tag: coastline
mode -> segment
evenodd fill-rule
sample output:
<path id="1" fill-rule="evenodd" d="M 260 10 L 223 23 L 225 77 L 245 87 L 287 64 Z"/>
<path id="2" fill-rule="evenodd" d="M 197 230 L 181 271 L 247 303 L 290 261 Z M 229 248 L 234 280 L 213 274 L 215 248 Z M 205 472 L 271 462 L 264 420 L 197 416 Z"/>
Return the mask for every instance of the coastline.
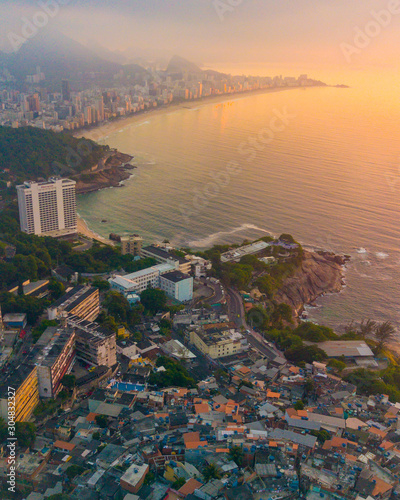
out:
<path id="1" fill-rule="evenodd" d="M 114 246 L 115 244 L 114 242 L 101 236 L 90 229 L 87 223 L 81 216 L 77 214 L 77 230 L 78 234 L 79 234 L 94 240 L 107 245 Z"/>
<path id="2" fill-rule="evenodd" d="M 242 99 L 256 95 L 292 90 L 326 87 L 324 86 L 315 86 L 305 87 L 298 86 L 294 87 L 279 87 L 260 89 L 244 92 L 237 92 L 229 94 L 221 94 L 213 96 L 209 96 L 195 100 L 190 100 L 179 103 L 171 104 L 153 108 L 127 117 L 120 117 L 110 122 L 106 122 L 89 129 L 81 129 L 72 135 L 77 138 L 84 138 L 96 141 L 100 141 L 106 138 L 111 134 L 118 132 L 121 129 L 132 124 L 141 122 L 147 120 L 149 116 L 153 117 L 160 116 L 185 109 L 194 109 L 211 104 L 221 104 L 235 100 Z"/>

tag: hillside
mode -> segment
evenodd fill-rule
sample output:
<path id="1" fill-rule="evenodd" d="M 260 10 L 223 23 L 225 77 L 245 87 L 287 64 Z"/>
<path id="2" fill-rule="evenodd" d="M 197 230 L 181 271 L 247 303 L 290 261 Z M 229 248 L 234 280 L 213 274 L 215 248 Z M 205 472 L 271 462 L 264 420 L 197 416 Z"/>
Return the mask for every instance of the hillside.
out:
<path id="1" fill-rule="evenodd" d="M 108 146 L 99 146 L 95 142 L 86 140 L 84 142 L 65 133 L 60 133 L 29 127 L 15 129 L 7 127 L 0 127 L 0 170 L 9 170 L 5 175 L 15 181 L 20 182 L 28 179 L 33 180 L 40 178 L 47 178 L 53 175 L 69 175 L 80 172 L 98 163 L 108 150 Z"/>

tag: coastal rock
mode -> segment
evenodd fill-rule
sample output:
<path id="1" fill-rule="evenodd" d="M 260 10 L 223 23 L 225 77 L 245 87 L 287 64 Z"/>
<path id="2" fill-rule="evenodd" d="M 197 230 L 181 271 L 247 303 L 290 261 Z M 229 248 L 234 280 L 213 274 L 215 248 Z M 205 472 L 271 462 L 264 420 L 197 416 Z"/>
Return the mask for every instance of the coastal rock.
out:
<path id="1" fill-rule="evenodd" d="M 305 304 L 313 303 L 319 297 L 327 293 L 340 292 L 343 285 L 343 266 L 347 260 L 343 257 L 327 252 L 312 252 L 304 251 L 304 257 L 300 268 L 296 271 L 294 275 L 286 279 L 282 286 L 274 297 L 277 302 L 284 302 L 291 306 L 294 311 L 296 318 L 300 314 Z"/>

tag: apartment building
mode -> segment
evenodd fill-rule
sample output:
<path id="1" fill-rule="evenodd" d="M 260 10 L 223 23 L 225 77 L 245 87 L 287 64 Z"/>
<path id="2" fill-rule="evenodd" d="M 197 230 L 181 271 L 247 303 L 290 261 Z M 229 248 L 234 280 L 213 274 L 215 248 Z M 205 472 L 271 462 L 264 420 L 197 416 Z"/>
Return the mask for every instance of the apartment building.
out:
<path id="1" fill-rule="evenodd" d="M 150 257 L 154 258 L 157 262 L 162 263 L 168 263 L 174 265 L 176 269 L 177 269 L 183 273 L 188 274 L 191 272 L 191 262 L 182 257 L 174 255 L 173 253 L 166 250 L 160 247 L 153 245 L 151 245 L 146 247 L 141 250 L 141 257 Z"/>
<path id="2" fill-rule="evenodd" d="M 190 331 L 190 342 L 196 346 L 200 351 L 214 359 L 223 357 L 233 355 L 244 350 L 246 345 L 246 341 L 242 335 L 233 329 L 228 329 L 212 328 L 205 330 L 199 327 L 198 329 Z"/>
<path id="3" fill-rule="evenodd" d="M 98 324 L 75 317 L 70 317 L 67 324 L 75 330 L 76 346 L 76 357 L 86 362 L 91 365 L 111 367 L 117 363 L 116 352 L 116 334 L 108 329 L 102 327 Z"/>
<path id="4" fill-rule="evenodd" d="M 122 255 L 129 254 L 136 256 L 140 256 L 142 248 L 143 238 L 136 234 L 128 236 L 122 236 L 120 240 L 121 240 L 121 251 Z"/>
<path id="5" fill-rule="evenodd" d="M 85 320 L 92 321 L 97 317 L 100 311 L 99 289 L 88 285 L 78 285 L 61 297 L 48 308 L 47 311 L 48 319 L 51 320 L 59 318 L 63 315 L 72 316 L 76 316 Z"/>
<path id="6" fill-rule="evenodd" d="M 54 398 L 62 388 L 61 380 L 72 369 L 75 359 L 75 332 L 72 328 L 64 327 L 48 327 L 38 341 L 35 347 L 37 351 L 35 358 L 35 363 L 37 367 L 39 394 L 40 397 L 49 398 Z"/>
<path id="7" fill-rule="evenodd" d="M 183 274 L 182 272 L 178 271 L 173 271 L 165 274 L 160 275 L 159 285 L 161 289 L 166 292 L 166 294 L 181 302 L 187 302 L 193 299 L 193 278 L 187 274 Z"/>
<path id="8" fill-rule="evenodd" d="M 58 237 L 77 233 L 76 195 L 75 190 L 76 182 L 69 179 L 64 179 L 52 178 L 45 182 L 38 182 L 28 181 L 21 185 L 17 186 L 18 203 L 21 231 L 30 234 Z"/>
<path id="9" fill-rule="evenodd" d="M 140 293 L 150 287 L 154 288 L 159 287 L 159 278 L 160 276 L 176 269 L 174 265 L 166 263 L 164 263 L 122 276 L 117 275 L 109 279 L 111 288 L 121 292 L 122 293 L 133 291 Z"/>
<path id="10" fill-rule="evenodd" d="M 21 364 L 7 379 L 0 387 L 0 416 L 7 421 L 9 411 L 15 411 L 15 421 L 23 422 L 28 421 L 39 402 L 39 396 L 37 370 L 36 366 L 29 364 Z M 13 405 L 13 400 L 16 404 Z"/>

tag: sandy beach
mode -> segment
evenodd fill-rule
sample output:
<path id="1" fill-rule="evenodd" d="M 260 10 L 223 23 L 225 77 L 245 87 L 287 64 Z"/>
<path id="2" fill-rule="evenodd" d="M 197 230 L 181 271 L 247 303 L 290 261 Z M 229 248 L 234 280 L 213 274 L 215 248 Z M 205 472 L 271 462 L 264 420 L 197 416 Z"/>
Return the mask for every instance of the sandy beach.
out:
<path id="1" fill-rule="evenodd" d="M 83 219 L 78 215 L 77 218 L 77 229 L 78 233 L 82 235 L 92 239 L 108 245 L 114 246 L 116 243 L 112 241 L 102 237 L 96 233 L 89 229 L 89 228 L 85 220 Z"/>
<path id="2" fill-rule="evenodd" d="M 303 87 L 279 87 L 273 88 L 262 89 L 246 92 L 241 92 L 230 94 L 219 95 L 191 101 L 187 101 L 177 104 L 172 104 L 152 109 L 133 115 L 126 117 L 122 117 L 94 128 L 86 130 L 82 129 L 73 134 L 77 138 L 83 137 L 95 141 L 100 141 L 106 138 L 111 134 L 115 133 L 127 126 L 135 123 L 148 121 L 149 116 L 153 117 L 171 113 L 181 109 L 193 109 L 213 104 L 220 104 L 250 97 L 259 94 L 271 93 L 299 89 L 306 89 Z"/>

